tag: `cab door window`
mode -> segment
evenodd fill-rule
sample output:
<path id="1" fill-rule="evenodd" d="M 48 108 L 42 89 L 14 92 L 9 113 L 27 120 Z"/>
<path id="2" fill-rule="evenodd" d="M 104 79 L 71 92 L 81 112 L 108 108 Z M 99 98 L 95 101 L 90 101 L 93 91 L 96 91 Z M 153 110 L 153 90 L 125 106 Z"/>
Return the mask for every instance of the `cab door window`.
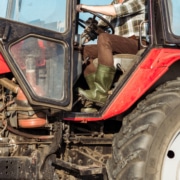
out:
<path id="1" fill-rule="evenodd" d="M 22 74 L 28 84 L 35 95 L 45 99 L 54 99 L 61 102 L 64 98 L 65 86 L 64 78 L 65 74 L 65 61 L 64 63 L 65 55 L 65 51 L 64 44 L 32 37 L 30 37 L 17 43 L 11 46 L 11 54 L 16 64 L 21 71 Z"/>

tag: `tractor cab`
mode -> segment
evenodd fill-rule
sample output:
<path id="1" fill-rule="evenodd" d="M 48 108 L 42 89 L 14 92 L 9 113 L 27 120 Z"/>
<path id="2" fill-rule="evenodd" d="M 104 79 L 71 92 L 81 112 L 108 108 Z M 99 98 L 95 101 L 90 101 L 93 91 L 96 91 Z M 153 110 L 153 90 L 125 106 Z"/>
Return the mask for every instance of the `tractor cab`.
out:
<path id="1" fill-rule="evenodd" d="M 16 80 L 20 84 L 23 91 L 29 102 L 34 105 L 40 105 L 52 108 L 68 111 L 75 111 L 80 112 L 81 106 L 83 106 L 82 102 L 78 100 L 79 98 L 76 89 L 79 86 L 86 89 L 87 86 L 82 74 L 83 69 L 82 50 L 85 44 L 83 39 L 87 34 L 82 31 L 92 24 L 87 24 L 87 19 L 82 19 L 75 10 L 77 2 L 65 1 L 60 2 L 57 0 L 48 0 L 45 4 L 43 0 L 38 1 L 34 0 L 27 1 L 23 0 L 2 0 L 0 4 L 0 19 L 1 48 L 1 55 L 5 60 L 4 65 L 8 71 L 14 72 Z M 99 14 L 89 12 L 91 17 L 98 20 L 100 19 L 108 25 L 107 33 L 114 33 L 114 30 L 111 24 Z M 129 63 L 126 68 L 131 68 L 132 63 Z M 131 56 L 126 56 L 127 58 L 132 59 Z"/>

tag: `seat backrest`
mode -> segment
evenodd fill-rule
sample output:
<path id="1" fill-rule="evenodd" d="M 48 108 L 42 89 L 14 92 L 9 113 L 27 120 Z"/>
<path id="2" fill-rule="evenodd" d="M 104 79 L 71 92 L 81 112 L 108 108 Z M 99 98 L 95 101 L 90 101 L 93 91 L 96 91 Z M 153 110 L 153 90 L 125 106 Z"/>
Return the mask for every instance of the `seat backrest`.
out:
<path id="1" fill-rule="evenodd" d="M 114 66 L 116 69 L 121 68 L 122 72 L 124 73 L 128 71 L 133 66 L 136 61 L 141 55 L 144 51 L 146 49 L 142 49 L 138 51 L 137 54 L 133 55 L 135 54 L 117 54 L 113 56 L 114 62 Z M 98 65 L 98 58 L 95 58 L 93 62 L 96 68 Z"/>
<path id="2" fill-rule="evenodd" d="M 137 56 L 138 55 L 128 54 L 117 54 L 113 56 L 114 62 L 114 66 L 117 70 L 118 67 L 124 74 L 126 72 L 132 67 Z"/>

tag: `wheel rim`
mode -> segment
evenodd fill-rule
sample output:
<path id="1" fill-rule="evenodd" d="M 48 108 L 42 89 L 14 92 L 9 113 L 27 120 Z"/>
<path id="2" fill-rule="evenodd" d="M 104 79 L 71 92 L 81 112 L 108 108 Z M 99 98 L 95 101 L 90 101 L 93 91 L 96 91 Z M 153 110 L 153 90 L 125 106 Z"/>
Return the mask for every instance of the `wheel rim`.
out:
<path id="1" fill-rule="evenodd" d="M 161 180 L 180 180 L 180 130 L 173 138 L 170 143 L 163 162 L 163 165 L 161 177 L 162 177 Z"/>

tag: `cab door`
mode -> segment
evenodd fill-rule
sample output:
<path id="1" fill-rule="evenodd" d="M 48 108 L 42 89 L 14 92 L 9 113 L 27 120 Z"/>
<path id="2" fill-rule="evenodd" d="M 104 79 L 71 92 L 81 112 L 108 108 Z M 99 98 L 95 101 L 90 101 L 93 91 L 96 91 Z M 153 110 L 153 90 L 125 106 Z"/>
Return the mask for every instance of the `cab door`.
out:
<path id="1" fill-rule="evenodd" d="M 41 105 L 66 110 L 70 110 L 72 106 L 72 76 L 71 74 L 73 66 L 72 62 L 73 62 L 72 56 L 73 52 L 74 29 L 75 5 L 76 1 L 68 0 L 1 0 L 0 3 L 0 52 L 16 79 L 22 89 L 30 102 L 35 105 Z"/>

